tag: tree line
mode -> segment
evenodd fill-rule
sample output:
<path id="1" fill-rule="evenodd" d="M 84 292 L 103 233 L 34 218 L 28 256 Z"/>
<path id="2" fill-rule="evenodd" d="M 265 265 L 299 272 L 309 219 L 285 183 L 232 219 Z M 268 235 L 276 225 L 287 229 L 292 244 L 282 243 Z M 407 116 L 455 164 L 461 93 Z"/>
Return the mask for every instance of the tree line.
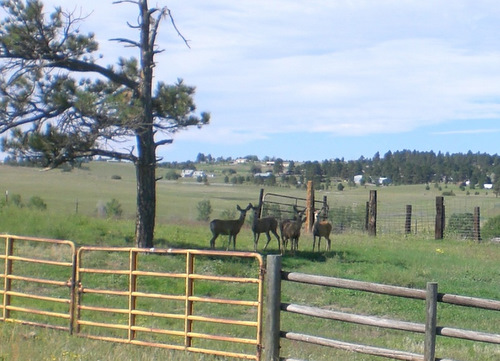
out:
<path id="1" fill-rule="evenodd" d="M 390 179 L 393 184 L 402 185 L 433 183 L 464 183 L 469 181 L 471 185 L 481 187 L 485 184 L 500 183 L 500 156 L 496 154 L 476 153 L 471 152 L 454 154 L 430 151 L 401 150 L 393 152 L 389 151 L 382 156 L 378 152 L 371 158 L 360 157 L 359 159 L 347 161 L 343 158 L 338 158 L 320 161 L 309 161 L 303 162 L 285 161 L 280 158 L 266 158 L 262 160 L 255 156 L 244 157 L 248 162 L 254 163 L 272 160 L 273 174 L 277 177 L 293 176 L 300 181 L 312 180 L 319 184 L 334 178 L 335 179 L 352 181 L 355 175 L 362 175 L 366 182 L 382 177 Z M 180 169 L 187 168 L 194 169 L 202 163 L 232 163 L 232 158 L 212 157 L 200 153 L 195 161 L 162 163 L 161 166 L 168 168 Z M 254 173 L 259 171 L 259 165 L 252 164 L 250 170 Z"/>

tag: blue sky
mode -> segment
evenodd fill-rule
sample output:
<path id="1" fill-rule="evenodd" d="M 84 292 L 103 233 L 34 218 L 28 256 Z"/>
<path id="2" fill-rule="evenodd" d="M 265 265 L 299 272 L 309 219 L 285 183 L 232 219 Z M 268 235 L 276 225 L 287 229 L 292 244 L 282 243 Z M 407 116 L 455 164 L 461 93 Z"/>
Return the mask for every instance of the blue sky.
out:
<path id="1" fill-rule="evenodd" d="M 499 153 L 500 125 L 500 2 L 496 0 L 307 0 L 212 0 L 156 0 L 149 5 L 169 6 L 179 29 L 191 46 L 187 48 L 167 20 L 161 25 L 158 43 L 165 51 L 157 57 L 156 79 L 171 83 L 180 78 L 197 88 L 196 101 L 199 111 L 209 111 L 212 117 L 211 124 L 200 129 L 192 129 L 174 134 L 174 143 L 160 149 L 159 154 L 166 161 L 195 160 L 198 153 L 235 158 L 248 155 L 266 156 L 298 161 L 342 158 L 349 160 L 406 149 L 422 151 Z M 126 26 L 126 21 L 133 22 L 136 16 L 136 6 L 127 3 L 116 5 L 104 0 L 45 0 L 47 11 L 55 5 L 89 16 L 81 28 L 85 31 L 93 31 L 100 43 L 103 64 L 114 64 L 119 56 L 134 54 L 107 39 L 118 37 L 136 38 L 137 34 Z"/>

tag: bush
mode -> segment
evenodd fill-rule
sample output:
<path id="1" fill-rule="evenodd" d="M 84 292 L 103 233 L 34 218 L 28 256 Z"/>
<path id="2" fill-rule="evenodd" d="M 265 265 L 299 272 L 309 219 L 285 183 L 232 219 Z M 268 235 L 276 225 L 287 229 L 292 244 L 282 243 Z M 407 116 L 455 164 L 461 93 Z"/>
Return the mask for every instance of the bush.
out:
<path id="1" fill-rule="evenodd" d="M 23 207 L 21 196 L 22 195 L 16 194 L 12 194 L 10 197 L 10 202 L 16 206 L 21 207 Z"/>
<path id="2" fill-rule="evenodd" d="M 113 175 L 112 174 L 111 179 L 116 180 L 120 180 L 123 178 L 119 175 Z"/>
<path id="3" fill-rule="evenodd" d="M 363 230 L 365 225 L 365 207 L 361 206 L 356 207 L 342 206 L 330 208 L 329 217 L 332 221 L 334 228 L 335 232 L 340 233 L 346 230 Z"/>
<path id="4" fill-rule="evenodd" d="M 282 219 L 282 215 L 280 207 L 278 204 L 271 204 L 267 207 L 264 207 L 262 211 L 262 216 L 272 216 L 278 219 Z M 290 212 L 291 214 L 293 211 L 293 209 L 291 209 Z"/>
<path id="5" fill-rule="evenodd" d="M 222 219 L 228 219 L 226 220 L 235 219 L 236 217 L 236 211 L 233 209 L 226 209 L 221 212 L 220 217 Z"/>
<path id="6" fill-rule="evenodd" d="M 481 233 L 482 239 L 486 240 L 490 240 L 496 237 L 500 237 L 500 216 L 496 216 L 496 217 L 491 218 L 486 221 L 481 230 Z"/>
<path id="7" fill-rule="evenodd" d="M 105 208 L 105 212 L 107 216 L 107 217 L 111 218 L 112 217 L 118 218 L 122 216 L 123 211 L 122 207 L 118 200 L 117 200 L 113 198 L 111 201 L 106 204 Z"/>
<path id="8" fill-rule="evenodd" d="M 453 213 L 450 217 L 448 224 L 446 228 L 446 231 L 453 234 L 465 239 L 469 238 L 473 238 L 474 234 L 473 232 L 474 222 L 474 218 L 472 213 Z"/>
<path id="9" fill-rule="evenodd" d="M 165 179 L 170 180 L 176 180 L 181 176 L 173 169 L 171 169 L 166 172 Z"/>
<path id="10" fill-rule="evenodd" d="M 198 201 L 197 207 L 198 213 L 197 220 L 202 221 L 208 221 L 212 212 L 212 208 L 211 204 L 209 200 L 203 200 L 199 202 Z"/>
<path id="11" fill-rule="evenodd" d="M 30 208 L 41 210 L 45 210 L 47 209 L 47 205 L 41 197 L 37 196 L 32 196 L 29 201 L 28 206 Z"/>

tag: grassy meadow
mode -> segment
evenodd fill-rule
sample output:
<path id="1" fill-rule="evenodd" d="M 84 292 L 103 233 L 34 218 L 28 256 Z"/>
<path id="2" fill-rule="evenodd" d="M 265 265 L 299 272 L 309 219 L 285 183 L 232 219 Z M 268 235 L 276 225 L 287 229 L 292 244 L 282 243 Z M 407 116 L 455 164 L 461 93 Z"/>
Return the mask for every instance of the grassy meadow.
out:
<path id="1" fill-rule="evenodd" d="M 381 234 L 374 238 L 361 233 L 333 234 L 331 252 L 312 253 L 312 235 L 302 234 L 297 256 L 284 255 L 283 266 L 286 270 L 424 289 L 427 282 L 439 282 L 439 292 L 500 300 L 500 245 L 490 242 L 479 243 L 449 238 L 437 241 L 427 235 Z M 133 246 L 135 203 L 135 173 L 131 164 L 95 162 L 70 172 L 57 170 L 43 172 L 37 169 L 0 166 L 0 192 L 8 191 L 7 198 L 17 193 L 25 203 L 33 196 L 41 197 L 47 203 L 47 210 L 43 211 L 9 206 L 0 208 L 0 232 L 21 235 L 73 240 L 79 245 Z M 209 185 L 203 185 L 194 180 L 158 181 L 158 211 L 155 247 L 208 248 L 210 233 L 207 222 L 197 221 L 197 204 L 200 200 L 209 199 L 213 208 L 212 219 L 224 211 L 235 210 L 236 204 L 258 203 L 260 187 L 248 185 L 224 185 L 221 167 L 208 170 L 216 175 L 209 179 Z M 153 348 L 130 346 L 77 338 L 64 332 L 0 323 L 0 360 L 166 360 L 224 360 L 213 356 L 194 355 Z M 425 302 L 377 295 L 365 295 L 360 292 L 301 285 L 284 282 L 283 287 L 283 302 L 314 305 L 322 308 L 423 323 L 425 315 Z M 296 315 L 283 314 L 282 328 L 347 341 L 419 353 L 423 353 L 423 336 L 370 327 L 349 325 L 336 322 L 319 320 L 312 322 Z M 457 306 L 439 305 L 438 325 L 500 334 L 500 312 L 475 310 Z M 461 360 L 500 360 L 500 346 L 438 337 L 437 357 Z M 378 201 L 385 207 L 433 201 L 442 192 L 431 186 L 417 185 L 378 188 Z M 283 356 L 315 360 L 377 360 L 381 358 L 333 350 L 324 350 L 283 340 Z M 368 199 L 369 188 L 346 188 L 342 191 L 315 192 L 318 199 L 327 194 L 329 202 L 341 205 L 364 204 Z M 462 202 L 478 201 L 493 212 L 500 211 L 500 200 L 483 190 L 473 196 L 449 186 Z M 97 208 L 116 198 L 123 207 L 123 216 L 119 219 L 99 218 Z M 253 236 L 247 223 L 237 238 L 237 250 L 253 251 Z M 266 188 L 266 192 L 305 197 L 305 190 L 275 187 Z M 266 253 L 278 253 L 277 245 L 273 239 Z M 220 237 L 215 246 L 221 250 L 228 240 Z M 229 269 L 235 266 L 229 263 L 220 266 Z M 266 237 L 261 236 L 260 250 Z M 157 268 L 166 267 L 159 261 Z M 159 169 L 159 175 L 167 170 Z"/>

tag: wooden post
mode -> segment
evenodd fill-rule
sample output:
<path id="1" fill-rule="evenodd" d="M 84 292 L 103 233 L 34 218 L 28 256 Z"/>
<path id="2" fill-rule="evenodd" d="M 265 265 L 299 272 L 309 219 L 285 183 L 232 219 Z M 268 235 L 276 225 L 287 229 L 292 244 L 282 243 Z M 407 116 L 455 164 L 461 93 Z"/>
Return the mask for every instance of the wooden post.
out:
<path id="1" fill-rule="evenodd" d="M 437 290 L 438 286 L 437 283 L 429 282 L 427 284 L 426 307 L 426 318 L 425 331 L 424 354 L 424 361 L 435 361 L 436 334 L 437 334 L 436 325 L 437 327 L 437 300 L 438 294 Z"/>
<path id="2" fill-rule="evenodd" d="M 405 234 L 410 234 L 411 232 L 411 225 L 412 209 L 412 205 L 406 205 L 406 209 L 405 228 Z"/>
<path id="3" fill-rule="evenodd" d="M 325 211 L 324 218 L 328 220 L 329 218 L 329 208 L 327 200 L 327 196 L 325 194 L 323 197 L 323 204 L 322 206 Z"/>
<path id="4" fill-rule="evenodd" d="M 259 199 L 257 215 L 257 218 L 261 218 L 262 214 L 263 206 L 263 200 L 264 190 L 262 187 L 260 190 Z"/>
<path id="5" fill-rule="evenodd" d="M 308 181 L 307 184 L 307 189 L 306 210 L 306 231 L 311 232 L 314 221 L 314 209 L 315 197 L 314 192 L 313 181 Z"/>
<path id="6" fill-rule="evenodd" d="M 474 210 L 473 222 L 473 226 L 474 240 L 478 242 L 482 241 L 481 240 L 480 227 L 480 207 L 475 207 Z"/>
<path id="7" fill-rule="evenodd" d="M 436 209 L 435 230 L 435 238 L 436 240 L 441 239 L 443 239 L 445 223 L 444 217 L 445 219 L 444 201 L 444 197 L 442 196 L 437 196 L 436 199 Z"/>
<path id="8" fill-rule="evenodd" d="M 372 236 L 376 236 L 376 232 L 377 210 L 377 191 L 375 190 L 370 190 L 369 205 L 368 226 L 368 234 Z"/>
<path id="9" fill-rule="evenodd" d="M 365 221 L 364 230 L 367 231 L 368 231 L 369 215 L 369 209 L 370 205 L 369 201 L 366 202 L 365 213 Z"/>
<path id="10" fill-rule="evenodd" d="M 267 268 L 266 272 L 267 276 L 267 294 L 266 333 L 264 351 L 264 361 L 279 361 L 280 345 L 280 322 L 281 300 L 281 255 L 269 255 L 267 258 Z"/>

